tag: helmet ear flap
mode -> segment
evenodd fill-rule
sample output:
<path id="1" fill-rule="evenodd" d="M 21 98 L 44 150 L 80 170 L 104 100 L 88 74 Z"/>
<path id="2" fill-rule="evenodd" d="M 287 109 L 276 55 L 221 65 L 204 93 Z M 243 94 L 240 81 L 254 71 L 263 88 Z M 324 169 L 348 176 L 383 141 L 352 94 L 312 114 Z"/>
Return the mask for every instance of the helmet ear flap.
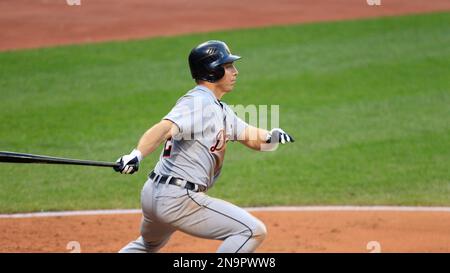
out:
<path id="1" fill-rule="evenodd" d="M 210 68 L 208 69 L 209 71 L 207 78 L 207 81 L 212 83 L 216 82 L 222 78 L 225 74 L 225 71 L 223 67 L 221 66 L 214 68 Z"/>
<path id="2" fill-rule="evenodd" d="M 219 67 L 215 69 L 216 77 L 217 80 L 219 80 L 225 75 L 225 71 L 224 67 L 220 66 Z"/>

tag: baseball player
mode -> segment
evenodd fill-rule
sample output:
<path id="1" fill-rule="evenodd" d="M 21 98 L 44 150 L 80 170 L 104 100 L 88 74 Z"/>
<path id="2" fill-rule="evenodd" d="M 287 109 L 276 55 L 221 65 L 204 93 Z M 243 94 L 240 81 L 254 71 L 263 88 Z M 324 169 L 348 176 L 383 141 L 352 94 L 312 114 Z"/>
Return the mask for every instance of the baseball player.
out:
<path id="1" fill-rule="evenodd" d="M 207 195 L 207 190 L 213 186 L 220 174 L 228 141 L 237 141 L 255 150 L 272 150 L 279 143 L 295 142 L 293 138 L 278 127 L 269 131 L 251 126 L 239 118 L 226 103 L 221 100 L 224 95 L 232 91 L 237 79 L 238 71 L 233 63 L 242 57 L 231 54 L 225 42 L 213 40 L 199 45 L 190 51 L 189 62 L 191 74 L 197 85 L 178 100 L 172 110 L 158 123 L 145 132 L 132 152 L 119 158 L 120 166 L 114 169 L 123 174 L 131 174 L 138 171 L 139 163 L 146 156 L 154 151 L 161 143 L 165 142 L 159 161 L 150 173 L 141 193 L 142 219 L 140 232 L 141 236 L 124 247 L 119 252 L 156 252 L 166 244 L 173 233 L 178 230 L 197 237 L 223 241 L 217 252 L 254 252 L 266 236 L 266 227 L 262 222 L 243 209 L 233 204 Z"/>

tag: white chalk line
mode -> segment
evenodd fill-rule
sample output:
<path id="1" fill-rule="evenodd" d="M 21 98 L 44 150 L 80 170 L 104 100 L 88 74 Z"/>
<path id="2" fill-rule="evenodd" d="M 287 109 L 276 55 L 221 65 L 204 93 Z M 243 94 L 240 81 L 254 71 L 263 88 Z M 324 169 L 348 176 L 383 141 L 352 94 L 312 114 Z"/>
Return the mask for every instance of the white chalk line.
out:
<path id="1" fill-rule="evenodd" d="M 403 212 L 450 212 L 450 207 L 425 207 L 421 206 L 417 207 L 411 206 L 274 206 L 272 207 L 248 207 L 243 209 L 251 212 L 258 211 L 265 212 L 263 211 L 272 212 L 321 212 L 334 211 L 338 212 L 345 211 L 355 212 L 374 211 Z M 0 218 L 24 218 L 47 217 L 83 216 L 88 215 L 103 215 L 126 214 L 141 214 L 141 209 L 115 209 L 113 210 L 95 210 L 73 211 L 45 212 L 26 213 L 8 214 L 0 214 Z"/>

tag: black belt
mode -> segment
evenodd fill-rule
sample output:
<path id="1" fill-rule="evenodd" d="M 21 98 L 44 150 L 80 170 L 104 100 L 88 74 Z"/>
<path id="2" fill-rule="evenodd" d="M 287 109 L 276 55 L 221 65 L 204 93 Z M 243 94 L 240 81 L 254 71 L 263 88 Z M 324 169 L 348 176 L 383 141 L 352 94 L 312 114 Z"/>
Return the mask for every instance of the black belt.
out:
<path id="1" fill-rule="evenodd" d="M 149 178 L 158 183 L 168 184 L 175 185 L 186 188 L 186 189 L 197 192 L 204 192 L 207 188 L 204 186 L 177 178 L 169 176 L 159 175 L 152 171 L 149 176 Z M 168 182 L 166 181 L 169 180 Z"/>

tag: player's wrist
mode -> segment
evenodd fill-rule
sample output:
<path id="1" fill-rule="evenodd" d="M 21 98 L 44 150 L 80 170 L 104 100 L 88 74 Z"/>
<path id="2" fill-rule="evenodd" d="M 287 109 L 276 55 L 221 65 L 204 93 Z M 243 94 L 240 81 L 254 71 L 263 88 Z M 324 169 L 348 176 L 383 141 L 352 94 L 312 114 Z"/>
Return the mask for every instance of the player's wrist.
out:
<path id="1" fill-rule="evenodd" d="M 265 143 L 269 143 L 273 142 L 273 140 L 279 135 L 275 134 L 279 128 L 274 128 L 269 131 L 267 131 L 266 136 Z M 277 137 L 276 142 L 278 142 L 278 138 Z"/>
<path id="2" fill-rule="evenodd" d="M 130 154 L 130 156 L 134 157 L 138 157 L 137 158 L 139 162 L 143 159 L 143 156 L 141 152 L 137 149 L 133 149 L 133 150 Z"/>

